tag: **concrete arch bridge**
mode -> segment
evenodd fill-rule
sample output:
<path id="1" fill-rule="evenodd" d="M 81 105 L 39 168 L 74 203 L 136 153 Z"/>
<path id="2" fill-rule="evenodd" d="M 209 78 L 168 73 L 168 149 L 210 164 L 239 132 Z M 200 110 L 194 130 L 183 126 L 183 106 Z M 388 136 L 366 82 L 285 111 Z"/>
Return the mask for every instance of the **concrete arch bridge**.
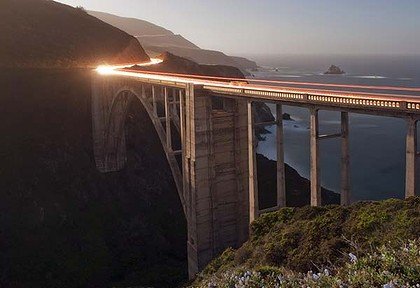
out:
<path id="1" fill-rule="evenodd" d="M 417 156 L 417 122 L 420 116 L 420 99 L 409 95 L 395 94 L 394 90 L 405 90 L 391 87 L 376 88 L 374 92 L 354 91 L 346 87 L 308 88 L 299 84 L 270 86 L 234 80 L 184 75 L 170 75 L 163 73 L 150 73 L 121 69 L 109 69 L 93 76 L 93 100 L 92 104 L 94 149 L 96 165 L 102 173 L 121 170 L 126 162 L 126 152 L 124 127 L 126 114 L 130 101 L 135 98 L 140 100 L 152 121 L 163 147 L 174 178 L 181 203 L 187 220 L 188 232 L 188 252 L 189 274 L 192 278 L 212 259 L 228 247 L 237 247 L 247 240 L 249 224 L 262 213 L 276 210 L 286 205 L 283 138 L 282 105 L 288 105 L 304 107 L 310 110 L 311 191 L 311 205 L 321 205 L 320 164 L 319 142 L 336 137 L 341 138 L 341 203 L 346 206 L 350 201 L 349 160 L 349 112 L 406 118 L 407 126 L 406 149 L 406 197 L 414 196 L 416 192 Z M 256 163 L 256 149 L 255 128 L 263 125 L 277 125 L 277 206 L 264 210 L 259 209 Z M 336 134 L 324 135 L 319 134 L 318 114 L 320 110 L 333 110 L 341 112 L 341 129 Z M 258 101 L 276 103 L 278 117 L 273 123 L 255 123 L 254 103 Z M 391 90 L 392 93 L 378 93 L 377 90 Z"/>

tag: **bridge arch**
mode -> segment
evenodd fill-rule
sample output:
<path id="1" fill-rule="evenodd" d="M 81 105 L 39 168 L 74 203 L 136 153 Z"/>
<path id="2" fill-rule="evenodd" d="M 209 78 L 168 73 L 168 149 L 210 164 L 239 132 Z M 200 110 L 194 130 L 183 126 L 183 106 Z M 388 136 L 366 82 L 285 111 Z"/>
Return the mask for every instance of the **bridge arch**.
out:
<path id="1" fill-rule="evenodd" d="M 130 104 L 134 99 L 138 99 L 147 113 L 152 123 L 159 138 L 170 168 L 185 215 L 187 209 L 184 197 L 182 183 L 182 174 L 177 160 L 174 153 L 167 143 L 167 129 L 163 124 L 160 117 L 156 114 L 157 109 L 151 102 L 147 91 L 153 89 L 142 84 L 140 89 L 133 88 L 128 85 L 124 85 L 112 92 L 111 103 L 105 120 L 104 135 L 104 155 L 105 166 L 109 168 L 116 168 L 110 170 L 117 171 L 121 169 L 125 166 L 127 160 L 126 149 L 125 125 L 127 114 Z M 171 117 L 166 114 L 165 117 Z M 171 119 L 169 123 L 171 124 Z"/>

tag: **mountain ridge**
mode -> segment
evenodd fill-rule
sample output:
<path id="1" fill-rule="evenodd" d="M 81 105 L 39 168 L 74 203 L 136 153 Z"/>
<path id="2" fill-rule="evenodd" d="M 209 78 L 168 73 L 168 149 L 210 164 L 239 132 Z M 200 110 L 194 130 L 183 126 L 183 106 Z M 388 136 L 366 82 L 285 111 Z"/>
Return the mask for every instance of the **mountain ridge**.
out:
<path id="1" fill-rule="evenodd" d="M 1 0 L 0 5 L 0 67 L 35 67 L 39 68 L 56 67 L 94 67 L 101 64 L 114 64 L 140 62 L 145 62 L 149 60 L 148 56 L 135 38 L 119 29 L 101 21 L 90 15 L 80 8 L 76 8 L 53 1 L 37 0 Z"/>
<path id="2" fill-rule="evenodd" d="M 89 14 L 126 32 L 136 37 L 140 42 L 148 54 L 152 57 L 167 52 L 193 61 L 199 64 L 222 65 L 234 66 L 240 69 L 244 72 L 250 69 L 256 69 L 258 66 L 254 61 L 240 57 L 227 55 L 222 52 L 218 51 L 203 49 L 182 36 L 162 27 L 144 20 L 132 18 L 123 17 L 108 13 L 95 11 L 88 11 Z"/>

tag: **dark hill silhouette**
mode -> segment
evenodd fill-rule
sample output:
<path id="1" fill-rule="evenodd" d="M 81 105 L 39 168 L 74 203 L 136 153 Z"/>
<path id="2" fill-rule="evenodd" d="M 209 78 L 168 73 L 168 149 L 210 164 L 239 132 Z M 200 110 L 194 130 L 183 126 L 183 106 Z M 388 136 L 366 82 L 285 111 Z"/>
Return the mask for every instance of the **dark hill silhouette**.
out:
<path id="1" fill-rule="evenodd" d="M 248 69 L 253 69 L 257 68 L 257 64 L 250 60 L 240 57 L 229 56 L 219 51 L 208 50 L 202 49 L 180 35 L 177 35 L 170 31 L 164 28 L 146 21 L 138 19 L 121 17 L 112 14 L 94 11 L 87 11 L 92 15 L 136 37 L 149 54 L 151 56 L 155 56 L 165 52 L 169 52 L 178 56 L 186 58 L 200 64 L 227 65 L 236 67 L 243 70 Z"/>
<path id="2" fill-rule="evenodd" d="M 237 68 L 232 66 L 220 65 L 207 65 L 199 64 L 191 60 L 174 55 L 168 52 L 166 52 L 158 56 L 158 58 L 163 60 L 163 62 L 157 65 L 148 66 L 134 67 L 140 70 L 145 70 L 157 72 L 168 72 L 186 74 L 190 74 L 212 76 L 227 77 L 240 78 L 244 79 L 245 77 L 241 71 Z"/>
<path id="3" fill-rule="evenodd" d="M 135 38 L 124 32 L 87 14 L 83 9 L 78 9 L 52 1 L 42 0 L 0 0 L 0 66 L 41 67 L 70 67 L 79 67 L 94 66 L 105 63 L 111 64 L 141 62 L 149 59 L 141 46 Z"/>

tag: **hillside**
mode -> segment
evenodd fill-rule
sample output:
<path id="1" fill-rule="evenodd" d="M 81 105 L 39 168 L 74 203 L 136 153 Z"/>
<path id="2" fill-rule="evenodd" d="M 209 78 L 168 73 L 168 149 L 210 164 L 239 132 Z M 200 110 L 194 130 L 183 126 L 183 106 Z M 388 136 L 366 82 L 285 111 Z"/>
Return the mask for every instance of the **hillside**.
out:
<path id="1" fill-rule="evenodd" d="M 379 202 L 368 202 L 358 203 L 348 207 L 338 206 L 291 208 L 285 208 L 277 212 L 266 214 L 252 223 L 250 240 L 237 250 L 227 249 L 223 255 L 216 259 L 201 273 L 192 287 L 348 287 L 416 287 L 400 285 L 414 285 L 420 283 L 420 260 L 418 256 L 420 252 L 420 198 L 416 197 L 406 200 L 391 199 Z M 394 286 L 382 286 L 388 283 L 394 283 Z"/>
<path id="2" fill-rule="evenodd" d="M 52 1 L 44 0 L 1 0 L 0 5 L 0 67 L 77 67 L 96 66 L 103 63 L 114 64 L 139 62 L 148 61 L 148 57 L 136 39 L 128 34 L 87 14 L 83 9 L 78 9 Z"/>
<path id="3" fill-rule="evenodd" d="M 166 52 L 158 56 L 158 58 L 163 60 L 163 62 L 157 65 L 147 66 L 134 66 L 133 69 L 145 70 L 157 72 L 168 72 L 186 74 L 191 74 L 207 76 L 229 77 L 234 78 L 240 78 L 245 79 L 244 74 L 237 68 L 232 66 L 222 65 L 211 65 L 199 64 L 191 60 L 171 54 L 171 53 Z"/>
<path id="4" fill-rule="evenodd" d="M 225 65 L 237 67 L 243 70 L 248 69 L 253 69 L 257 68 L 256 62 L 240 57 L 228 56 L 221 52 L 217 51 L 201 49 L 196 45 L 183 37 L 172 32 L 164 28 L 146 21 L 138 19 L 121 17 L 106 13 L 94 11 L 89 11 L 90 14 L 107 23 L 119 28 L 136 37 L 149 54 L 152 57 L 165 52 L 169 52 L 178 56 L 186 58 L 200 64 Z"/>
<path id="5" fill-rule="evenodd" d="M 0 69 L 0 84 L 2 88 L 0 100 L 0 133 L 5 136 L 0 138 L 0 229 L 1 233 L 0 250 L 0 287 L 130 287 L 139 285 L 172 288 L 187 277 L 186 253 L 186 223 L 170 169 L 155 129 L 140 101 L 132 101 L 127 117 L 126 130 L 128 161 L 126 168 L 119 172 L 102 174 L 97 171 L 93 157 L 91 101 L 91 71 L 70 69 Z"/>

